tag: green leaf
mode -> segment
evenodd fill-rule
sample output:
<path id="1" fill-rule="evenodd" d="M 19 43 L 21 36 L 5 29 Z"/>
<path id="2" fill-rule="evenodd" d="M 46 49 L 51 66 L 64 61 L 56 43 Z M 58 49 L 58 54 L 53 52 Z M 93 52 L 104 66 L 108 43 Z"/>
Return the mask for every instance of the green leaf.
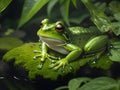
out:
<path id="1" fill-rule="evenodd" d="M 120 49 L 120 42 L 118 41 L 119 42 L 115 42 L 111 43 L 113 47 L 113 48 L 118 49 Z"/>
<path id="2" fill-rule="evenodd" d="M 120 21 L 120 12 L 114 14 L 114 18 L 119 21 Z"/>
<path id="3" fill-rule="evenodd" d="M 106 7 L 106 4 L 108 3 L 102 2 L 96 2 L 94 5 L 100 9 L 100 10 L 105 11 Z"/>
<path id="4" fill-rule="evenodd" d="M 72 0 L 73 5 L 76 7 L 77 7 L 77 0 Z"/>
<path id="5" fill-rule="evenodd" d="M 47 12 L 50 17 L 50 14 L 53 8 L 58 1 L 59 0 L 50 0 L 48 4 L 47 11 Z"/>
<path id="6" fill-rule="evenodd" d="M 8 7 L 8 5 L 13 1 L 11 0 L 0 0 L 0 13 Z"/>
<path id="7" fill-rule="evenodd" d="M 78 90 L 120 90 L 118 88 L 118 84 L 114 79 L 107 77 L 100 77 L 95 79 L 94 79 L 80 87 Z"/>
<path id="8" fill-rule="evenodd" d="M 78 89 L 82 84 L 87 82 L 91 80 L 92 79 L 88 78 L 83 77 L 81 78 L 76 78 L 69 81 L 68 86 L 69 90 L 78 90 Z"/>
<path id="9" fill-rule="evenodd" d="M 112 12 L 114 14 L 115 13 L 119 13 L 120 11 L 120 1 L 111 1 L 110 5 L 109 3 L 109 8 Z"/>
<path id="10" fill-rule="evenodd" d="M 78 17 L 70 18 L 70 20 L 69 18 L 70 22 L 74 23 L 79 24 L 84 20 L 86 19 L 84 18 L 86 18 L 90 15 L 86 13 L 84 14 L 83 14 Z"/>
<path id="11" fill-rule="evenodd" d="M 47 4 L 49 0 L 25 0 L 24 6 L 23 7 L 22 14 L 18 27 L 19 28 L 32 18 L 41 8 Z"/>
<path id="12" fill-rule="evenodd" d="M 70 0 L 66 0 L 62 3 L 61 4 L 60 10 L 63 18 L 67 24 L 68 26 L 69 24 L 69 10 Z"/>
<path id="13" fill-rule="evenodd" d="M 112 47 L 109 52 L 110 52 L 109 58 L 113 61 L 120 62 L 120 42 L 118 41 L 114 42 L 111 43 Z"/>
<path id="14" fill-rule="evenodd" d="M 111 24 L 115 27 L 114 28 L 112 31 L 116 34 L 115 35 L 119 36 L 117 35 L 120 35 L 120 22 L 115 22 Z"/>
<path id="15" fill-rule="evenodd" d="M 105 13 L 98 8 L 93 5 L 89 0 L 81 0 L 87 8 L 89 11 L 91 15 L 91 18 L 93 22 L 101 32 L 106 32 L 112 29 L 113 31 L 113 27 L 109 19 L 110 18 L 106 16 Z"/>
<path id="16" fill-rule="evenodd" d="M 0 49 L 3 50 L 9 50 L 19 46 L 23 44 L 23 40 L 22 42 L 20 39 L 12 37 L 3 37 L 1 38 L 0 39 Z"/>
<path id="17" fill-rule="evenodd" d="M 113 61 L 120 62 L 120 49 L 114 49 L 114 48 L 110 50 L 111 55 L 109 55 L 109 58 Z"/>

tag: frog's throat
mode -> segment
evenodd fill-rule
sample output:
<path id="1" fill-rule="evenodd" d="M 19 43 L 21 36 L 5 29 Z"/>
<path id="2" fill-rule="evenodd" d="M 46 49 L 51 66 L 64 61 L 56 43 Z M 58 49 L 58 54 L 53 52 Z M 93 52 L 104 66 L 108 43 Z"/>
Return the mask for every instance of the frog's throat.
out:
<path id="1" fill-rule="evenodd" d="M 66 43 L 66 42 L 53 38 L 48 37 L 44 36 L 40 36 L 40 40 L 43 42 L 45 42 L 48 47 L 53 50 L 62 54 L 68 54 L 70 52 L 68 51 L 63 47 Z"/>

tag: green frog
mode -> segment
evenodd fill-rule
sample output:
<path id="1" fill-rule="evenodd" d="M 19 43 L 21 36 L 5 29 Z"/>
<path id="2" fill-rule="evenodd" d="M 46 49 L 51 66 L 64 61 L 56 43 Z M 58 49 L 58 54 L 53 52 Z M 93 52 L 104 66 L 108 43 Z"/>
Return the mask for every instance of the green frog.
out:
<path id="1" fill-rule="evenodd" d="M 70 65 L 70 63 L 74 61 L 84 53 L 86 55 L 93 54 L 97 52 L 100 52 L 104 50 L 108 42 L 108 36 L 106 34 L 102 33 L 98 30 L 93 28 L 93 29 L 86 28 L 80 27 L 66 27 L 62 21 L 58 21 L 54 23 L 50 23 L 48 18 L 41 21 L 41 28 L 38 30 L 37 35 L 39 36 L 42 48 L 41 53 L 41 54 L 34 57 L 35 58 L 37 58 L 39 55 L 41 58 L 41 65 L 40 63 L 39 68 L 43 68 L 42 67 L 46 58 L 51 58 L 56 59 L 56 57 L 49 55 L 47 51 L 48 49 L 49 48 L 55 51 L 64 55 L 65 56 L 64 58 L 60 58 L 60 60 L 56 60 L 56 62 L 51 64 L 49 67 L 55 70 L 58 70 L 60 68 L 65 68 L 65 66 Z M 71 66 L 70 67 L 71 69 Z"/>

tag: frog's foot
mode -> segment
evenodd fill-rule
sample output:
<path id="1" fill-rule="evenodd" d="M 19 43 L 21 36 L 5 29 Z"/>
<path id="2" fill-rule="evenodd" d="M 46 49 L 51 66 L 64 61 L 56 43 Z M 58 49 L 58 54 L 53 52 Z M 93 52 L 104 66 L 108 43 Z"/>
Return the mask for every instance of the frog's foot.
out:
<path id="1" fill-rule="evenodd" d="M 45 59 L 47 59 L 51 61 L 51 63 L 57 62 L 55 61 L 58 60 L 58 57 L 53 56 L 47 53 L 43 54 L 40 52 L 42 51 L 34 50 L 35 53 L 41 53 L 39 54 L 34 56 L 33 59 L 36 60 L 38 58 L 40 58 L 40 65 L 39 63 L 38 68 L 41 69 L 42 68 L 45 61 Z"/>
<path id="2" fill-rule="evenodd" d="M 96 64 L 102 55 L 103 55 L 104 51 L 100 51 L 102 52 L 99 52 L 93 55 L 90 59 L 90 63 Z"/>
<path id="3" fill-rule="evenodd" d="M 49 68 L 52 68 L 53 70 L 57 70 L 61 68 L 62 73 L 66 72 L 65 71 L 65 66 L 69 66 L 70 72 L 74 71 L 73 70 L 72 66 L 68 63 L 68 62 L 64 57 L 64 59 L 57 61 L 57 62 L 50 65 L 49 64 Z"/>

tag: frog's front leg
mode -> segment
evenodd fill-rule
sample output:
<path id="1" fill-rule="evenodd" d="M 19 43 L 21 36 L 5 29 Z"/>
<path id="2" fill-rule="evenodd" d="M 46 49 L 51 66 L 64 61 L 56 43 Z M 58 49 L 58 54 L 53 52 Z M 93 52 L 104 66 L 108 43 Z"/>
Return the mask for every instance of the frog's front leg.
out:
<path id="1" fill-rule="evenodd" d="M 71 44 L 68 44 L 64 46 L 65 49 L 69 51 L 70 51 L 66 56 L 66 57 L 60 60 L 55 63 L 50 65 L 49 67 L 54 69 L 55 70 L 59 69 L 61 66 L 63 71 L 65 67 L 67 65 L 69 65 L 70 66 L 70 70 L 71 70 L 71 66 L 69 64 L 69 63 L 73 61 L 81 55 L 82 51 L 83 50 L 79 47 L 75 45 Z"/>
<path id="2" fill-rule="evenodd" d="M 45 42 L 42 42 L 41 47 L 41 51 L 36 50 L 33 52 L 36 52 L 41 53 L 37 55 L 32 58 L 37 59 L 39 56 L 40 58 L 40 63 L 38 67 L 40 69 L 41 69 L 45 61 L 45 59 L 51 59 L 49 60 L 53 59 L 51 60 L 55 59 L 53 60 L 57 59 L 58 59 L 58 58 L 48 54 L 47 51 L 47 46 Z"/>

